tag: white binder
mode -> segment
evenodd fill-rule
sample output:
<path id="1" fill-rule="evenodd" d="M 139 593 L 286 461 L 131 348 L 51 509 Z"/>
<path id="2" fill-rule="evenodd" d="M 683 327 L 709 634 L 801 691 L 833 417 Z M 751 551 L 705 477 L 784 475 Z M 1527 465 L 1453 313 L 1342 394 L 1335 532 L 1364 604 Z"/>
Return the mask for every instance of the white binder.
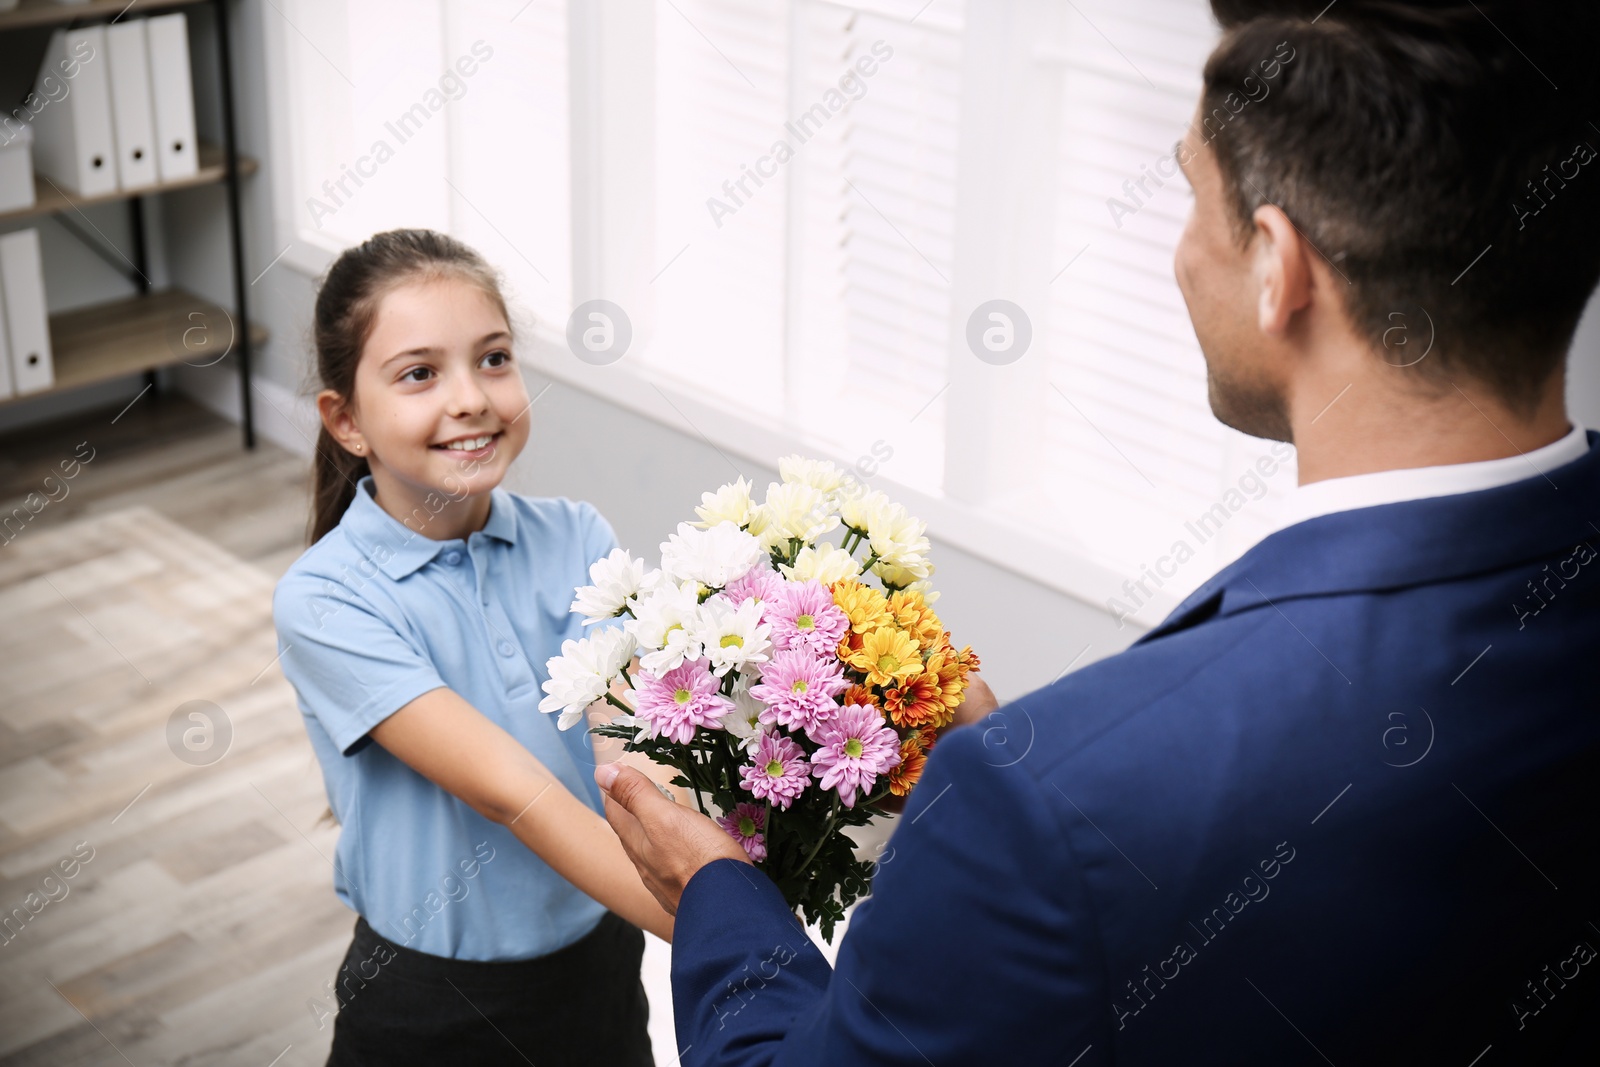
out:
<path id="1" fill-rule="evenodd" d="M 160 179 L 155 151 L 155 135 L 145 23 L 138 18 L 111 24 L 105 30 L 119 185 L 124 191 L 157 185 Z"/>
<path id="2" fill-rule="evenodd" d="M 196 139 L 191 74 L 185 16 L 181 12 L 146 18 L 150 83 L 158 145 L 157 156 L 160 179 L 166 181 L 194 175 L 198 170 L 198 145 Z"/>
<path id="3" fill-rule="evenodd" d="M 0 288 L 0 401 L 10 397 L 14 394 L 14 386 L 12 381 L 9 354 L 9 346 L 6 336 L 7 331 L 5 327 L 7 316 L 3 288 Z"/>
<path id="4" fill-rule="evenodd" d="M 5 295 L 7 328 L 13 384 L 17 395 L 51 389 L 54 379 L 39 237 L 37 229 L 25 229 L 0 236 L 0 285 Z"/>
<path id="5" fill-rule="evenodd" d="M 104 28 L 98 25 L 72 30 L 58 30 L 52 35 L 39 76 L 52 78 L 50 87 L 39 83 L 34 90 L 42 97 L 59 96 L 60 72 L 75 68 L 67 95 L 46 105 L 35 119 L 34 167 L 66 192 L 92 197 L 117 191 L 115 147 L 109 97 L 109 81 Z"/>

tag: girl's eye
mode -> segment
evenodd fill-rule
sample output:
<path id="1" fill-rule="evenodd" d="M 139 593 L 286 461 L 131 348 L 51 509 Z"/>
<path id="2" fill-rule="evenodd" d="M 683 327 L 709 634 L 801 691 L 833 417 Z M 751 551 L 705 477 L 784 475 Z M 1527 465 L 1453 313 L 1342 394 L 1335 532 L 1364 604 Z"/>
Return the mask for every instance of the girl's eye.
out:
<path id="1" fill-rule="evenodd" d="M 487 366 L 494 367 L 504 366 L 510 362 L 511 357 L 510 353 L 504 350 L 497 350 L 487 354 L 483 357 L 483 361 Z"/>
<path id="2" fill-rule="evenodd" d="M 408 381 L 419 382 L 427 380 L 432 374 L 431 368 L 424 366 L 416 366 L 406 371 L 402 377 L 402 381 Z"/>

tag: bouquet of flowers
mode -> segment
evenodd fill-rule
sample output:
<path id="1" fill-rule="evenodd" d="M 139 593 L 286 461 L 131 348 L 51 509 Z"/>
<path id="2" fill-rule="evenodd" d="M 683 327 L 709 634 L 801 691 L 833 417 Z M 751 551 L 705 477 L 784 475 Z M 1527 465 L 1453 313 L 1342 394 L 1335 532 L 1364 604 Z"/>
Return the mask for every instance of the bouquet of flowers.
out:
<path id="1" fill-rule="evenodd" d="M 979 658 L 967 647 L 957 650 L 933 610 L 926 527 L 878 490 L 869 490 L 831 463 L 788 456 L 759 505 L 744 478 L 703 495 L 695 523 L 684 522 L 661 547 L 661 567 L 652 570 L 620 548 L 590 567 L 591 585 L 579 588 L 571 608 L 591 623 L 623 615 L 625 623 L 565 644 L 550 662 L 540 711 L 559 712 L 561 730 L 577 725 L 595 700 L 607 700 L 618 714 L 594 731 L 679 772 L 672 782 L 688 790 L 778 886 L 789 903 L 828 938 L 847 907 L 870 887 L 873 865 L 858 860 L 845 828 L 868 825 L 891 797 L 905 797 L 915 785 L 940 731 L 950 724 Z"/>

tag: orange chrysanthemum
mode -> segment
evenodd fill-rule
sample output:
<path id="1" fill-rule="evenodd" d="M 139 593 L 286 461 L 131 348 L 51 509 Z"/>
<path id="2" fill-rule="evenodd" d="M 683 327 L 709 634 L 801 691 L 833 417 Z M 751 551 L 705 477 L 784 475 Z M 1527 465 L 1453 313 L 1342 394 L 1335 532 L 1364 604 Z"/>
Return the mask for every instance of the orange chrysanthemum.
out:
<path id="1" fill-rule="evenodd" d="M 859 635 L 867 633 L 891 622 L 887 600 L 882 591 L 848 579 L 835 583 L 832 587 L 835 603 L 849 618 L 852 633 Z"/>
<path id="2" fill-rule="evenodd" d="M 956 653 L 956 658 L 959 663 L 963 679 L 966 673 L 980 670 L 980 658 L 969 645 Z"/>
<path id="3" fill-rule="evenodd" d="M 900 763 L 889 771 L 890 792 L 896 796 L 906 796 L 920 779 L 926 763 L 926 754 L 917 735 L 913 734 L 902 740 L 900 747 Z"/>
<path id="4" fill-rule="evenodd" d="M 882 711 L 882 702 L 879 696 L 871 687 L 863 685 L 850 685 L 839 698 L 842 706 L 860 705 L 871 706 Z"/>
<path id="5" fill-rule="evenodd" d="M 847 660 L 848 665 L 865 674 L 868 684 L 884 688 L 901 686 L 910 678 L 924 670 L 921 650 L 909 635 L 891 625 L 884 625 L 866 634 L 859 649 L 853 652 Z"/>
<path id="6" fill-rule="evenodd" d="M 939 618 L 926 603 L 920 592 L 896 591 L 887 598 L 887 610 L 895 625 L 907 632 L 925 649 L 937 648 L 946 635 Z"/>
<path id="7" fill-rule="evenodd" d="M 946 705 L 939 677 L 936 671 L 925 670 L 906 681 L 901 687 L 885 689 L 883 705 L 893 724 L 903 728 L 912 727 L 941 726 L 954 715 Z"/>

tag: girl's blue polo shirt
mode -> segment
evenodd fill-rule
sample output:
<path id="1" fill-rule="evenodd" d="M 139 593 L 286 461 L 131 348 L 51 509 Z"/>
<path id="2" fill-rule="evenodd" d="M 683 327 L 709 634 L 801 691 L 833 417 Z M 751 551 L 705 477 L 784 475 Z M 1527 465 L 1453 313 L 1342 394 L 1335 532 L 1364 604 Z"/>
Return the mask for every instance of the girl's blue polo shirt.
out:
<path id="1" fill-rule="evenodd" d="M 378 507 L 367 475 L 338 525 L 297 559 L 276 587 L 273 605 L 282 668 L 294 688 L 341 829 L 333 880 L 338 897 L 387 939 L 436 956 L 482 961 L 522 959 L 550 953 L 590 933 L 605 909 L 560 876 L 502 825 L 491 822 L 372 742 L 368 731 L 419 695 L 439 687 L 451 688 L 531 751 L 572 793 L 603 815 L 590 740 L 585 730 L 558 731 L 555 717 L 537 711 L 548 658 L 559 653 L 562 641 L 592 633 L 570 609 L 576 587 L 588 583 L 588 566 L 617 546 L 612 528 L 592 505 L 563 498 L 532 498 L 495 488 L 486 527 L 466 538 L 441 541 L 426 537 L 426 508 L 404 524 Z"/>

